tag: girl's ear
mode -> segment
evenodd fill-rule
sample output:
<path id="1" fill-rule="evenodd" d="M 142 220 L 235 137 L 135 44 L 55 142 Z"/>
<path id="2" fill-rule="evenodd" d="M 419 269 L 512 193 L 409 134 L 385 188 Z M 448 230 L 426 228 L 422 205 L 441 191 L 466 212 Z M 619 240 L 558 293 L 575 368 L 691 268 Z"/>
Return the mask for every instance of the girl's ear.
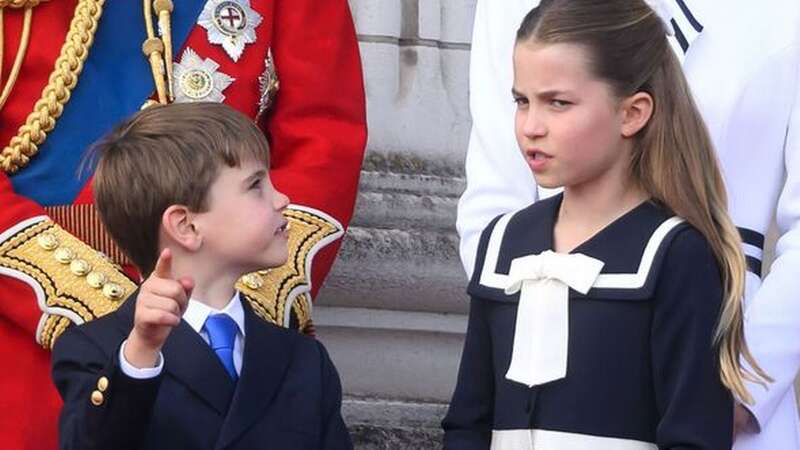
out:
<path id="1" fill-rule="evenodd" d="M 622 112 L 623 116 L 622 120 L 621 133 L 625 138 L 631 138 L 647 125 L 652 116 L 654 107 L 654 102 L 652 97 L 649 93 L 643 92 L 638 92 L 623 100 L 622 107 Z"/>

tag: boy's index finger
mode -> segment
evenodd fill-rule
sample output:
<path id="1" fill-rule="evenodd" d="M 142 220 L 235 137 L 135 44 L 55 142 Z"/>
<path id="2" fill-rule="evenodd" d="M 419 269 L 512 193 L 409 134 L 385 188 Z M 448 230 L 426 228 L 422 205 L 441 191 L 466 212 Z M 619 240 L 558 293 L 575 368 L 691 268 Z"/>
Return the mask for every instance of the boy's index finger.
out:
<path id="1" fill-rule="evenodd" d="M 191 298 L 192 293 L 194 286 L 194 280 L 190 277 L 181 277 L 178 281 L 185 293 L 185 298 L 178 301 L 179 305 L 181 309 L 181 315 L 185 312 L 188 306 L 188 303 Z"/>
<path id="2" fill-rule="evenodd" d="M 166 279 L 170 279 L 172 276 L 171 260 L 172 258 L 171 252 L 168 248 L 164 248 L 160 254 L 152 274 L 159 278 Z"/>

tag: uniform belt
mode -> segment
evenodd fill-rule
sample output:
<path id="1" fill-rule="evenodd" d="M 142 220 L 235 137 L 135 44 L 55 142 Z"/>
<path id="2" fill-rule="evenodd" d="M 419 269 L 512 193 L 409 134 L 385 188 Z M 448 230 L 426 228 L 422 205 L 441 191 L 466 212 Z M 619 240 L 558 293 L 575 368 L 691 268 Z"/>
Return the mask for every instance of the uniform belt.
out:
<path id="1" fill-rule="evenodd" d="M 534 429 L 532 430 L 494 430 L 492 434 L 491 450 L 584 450 L 588 449 L 595 450 L 657 450 L 657 446 L 652 443 L 642 441 L 596 436 L 583 434 Z"/>

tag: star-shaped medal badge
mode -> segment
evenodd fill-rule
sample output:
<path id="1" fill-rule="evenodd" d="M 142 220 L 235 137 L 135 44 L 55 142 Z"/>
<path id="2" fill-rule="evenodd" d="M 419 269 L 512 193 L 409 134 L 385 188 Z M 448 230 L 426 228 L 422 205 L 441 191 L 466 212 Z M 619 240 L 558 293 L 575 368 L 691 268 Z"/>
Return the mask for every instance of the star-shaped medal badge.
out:
<path id="1" fill-rule="evenodd" d="M 256 117 L 257 122 L 263 115 L 272 105 L 280 86 L 279 80 L 276 71 L 273 57 L 270 48 L 265 61 L 265 69 L 258 79 L 259 83 L 260 95 L 258 105 L 258 111 Z"/>
<path id="2" fill-rule="evenodd" d="M 191 48 L 187 48 L 184 52 L 179 63 L 174 63 L 174 83 L 173 90 L 176 96 L 175 101 L 180 103 L 205 101 L 216 102 L 223 102 L 225 97 L 222 93 L 235 79 L 218 71 L 219 64 L 210 58 L 203 59 L 195 52 Z"/>
<path id="3" fill-rule="evenodd" d="M 262 22 L 262 17 L 250 7 L 250 0 L 209 0 L 206 4 L 198 19 L 198 24 L 207 30 L 209 43 L 221 45 L 225 51 L 234 61 L 238 61 L 243 52 L 245 45 L 256 42 L 256 27 Z"/>

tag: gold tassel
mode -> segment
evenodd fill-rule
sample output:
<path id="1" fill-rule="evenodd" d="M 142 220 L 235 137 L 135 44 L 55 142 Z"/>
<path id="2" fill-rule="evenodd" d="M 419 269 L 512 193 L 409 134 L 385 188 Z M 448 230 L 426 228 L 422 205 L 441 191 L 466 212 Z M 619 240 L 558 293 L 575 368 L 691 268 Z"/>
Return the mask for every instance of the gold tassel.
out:
<path id="1" fill-rule="evenodd" d="M 158 18 L 158 22 L 161 33 L 161 37 L 164 47 L 164 59 L 167 78 L 167 90 L 170 103 L 174 101 L 173 82 L 173 56 L 171 30 L 171 13 L 173 10 L 173 4 L 171 0 L 154 0 L 153 5 Z"/>

